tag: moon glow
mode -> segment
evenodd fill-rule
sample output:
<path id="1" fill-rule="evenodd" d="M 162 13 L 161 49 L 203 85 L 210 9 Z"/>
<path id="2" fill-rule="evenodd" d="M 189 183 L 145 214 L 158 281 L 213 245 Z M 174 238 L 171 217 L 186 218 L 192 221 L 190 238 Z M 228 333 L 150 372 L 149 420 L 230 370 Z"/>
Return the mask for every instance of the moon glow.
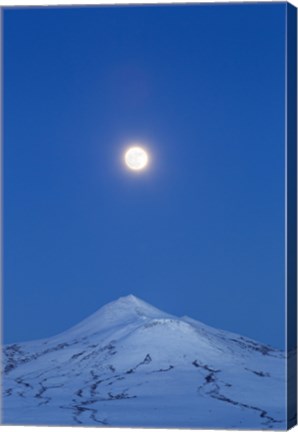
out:
<path id="1" fill-rule="evenodd" d="M 135 147 L 130 147 L 125 153 L 124 159 L 126 164 L 128 168 L 135 171 L 139 171 L 144 169 L 147 166 L 149 159 L 147 152 L 141 147 L 137 146 L 133 146 Z"/>

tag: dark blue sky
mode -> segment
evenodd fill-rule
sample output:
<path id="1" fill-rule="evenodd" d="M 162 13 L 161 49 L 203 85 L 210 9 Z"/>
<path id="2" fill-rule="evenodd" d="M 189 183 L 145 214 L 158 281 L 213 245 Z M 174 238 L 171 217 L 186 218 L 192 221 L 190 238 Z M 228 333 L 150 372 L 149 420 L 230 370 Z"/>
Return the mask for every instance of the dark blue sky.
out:
<path id="1" fill-rule="evenodd" d="M 4 17 L 4 343 L 51 336 L 76 323 L 109 301 L 131 293 L 170 313 L 190 316 L 213 326 L 236 332 L 279 347 L 284 347 L 284 162 L 285 9 L 286 3 L 220 5 L 5 9 Z M 136 177 L 123 168 L 121 157 L 126 145 L 136 141 L 147 146 L 152 156 L 151 168 Z"/>

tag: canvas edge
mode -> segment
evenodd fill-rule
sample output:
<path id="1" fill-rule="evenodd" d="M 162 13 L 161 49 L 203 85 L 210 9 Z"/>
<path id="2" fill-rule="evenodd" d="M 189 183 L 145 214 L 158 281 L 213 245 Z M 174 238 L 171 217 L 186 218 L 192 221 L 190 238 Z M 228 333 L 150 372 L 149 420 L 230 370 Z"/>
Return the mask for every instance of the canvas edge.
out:
<path id="1" fill-rule="evenodd" d="M 1 98 L 0 103 L 0 349 L 0 363 L 2 366 L 2 357 L 3 335 L 3 61 L 2 63 L 3 57 L 3 8 L 4 7 L 0 6 L 0 94 Z M 0 424 L 2 424 L 3 411 L 2 404 L 2 395 L 0 398 Z M 2 394 L 2 372 L 0 375 L 0 390 Z"/>
<path id="2" fill-rule="evenodd" d="M 297 425 L 297 308 L 297 8 L 287 2 L 286 11 L 286 108 L 286 198 L 286 327 L 287 373 L 286 377 L 287 419 L 287 430 Z"/>

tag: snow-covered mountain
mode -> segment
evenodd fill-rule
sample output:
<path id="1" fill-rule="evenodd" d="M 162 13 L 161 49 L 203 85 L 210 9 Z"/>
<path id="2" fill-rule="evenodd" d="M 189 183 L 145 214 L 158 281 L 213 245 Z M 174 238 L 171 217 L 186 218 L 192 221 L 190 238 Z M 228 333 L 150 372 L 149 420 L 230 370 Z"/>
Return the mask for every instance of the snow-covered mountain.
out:
<path id="1" fill-rule="evenodd" d="M 47 339 L 5 346 L 3 357 L 3 416 L 2 423 L 7 424 L 127 426 L 195 428 L 219 428 L 286 429 L 285 357 L 283 353 L 270 347 L 241 336 L 212 328 L 187 317 L 179 318 L 163 312 L 131 295 L 108 304 L 74 327 L 57 336 Z"/>

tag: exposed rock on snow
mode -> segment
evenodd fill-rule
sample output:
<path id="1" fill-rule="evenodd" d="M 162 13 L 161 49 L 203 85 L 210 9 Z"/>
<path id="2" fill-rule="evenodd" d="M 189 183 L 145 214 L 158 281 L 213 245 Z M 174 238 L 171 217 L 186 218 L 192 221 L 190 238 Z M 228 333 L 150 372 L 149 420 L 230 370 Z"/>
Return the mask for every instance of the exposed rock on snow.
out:
<path id="1" fill-rule="evenodd" d="M 131 295 L 108 304 L 74 327 L 57 336 L 47 339 L 5 346 L 3 358 L 3 424 L 68 425 L 93 425 L 158 427 L 286 429 L 285 388 L 285 359 L 283 353 L 268 346 L 238 335 L 215 329 L 187 317 L 179 318 L 163 312 Z"/>

